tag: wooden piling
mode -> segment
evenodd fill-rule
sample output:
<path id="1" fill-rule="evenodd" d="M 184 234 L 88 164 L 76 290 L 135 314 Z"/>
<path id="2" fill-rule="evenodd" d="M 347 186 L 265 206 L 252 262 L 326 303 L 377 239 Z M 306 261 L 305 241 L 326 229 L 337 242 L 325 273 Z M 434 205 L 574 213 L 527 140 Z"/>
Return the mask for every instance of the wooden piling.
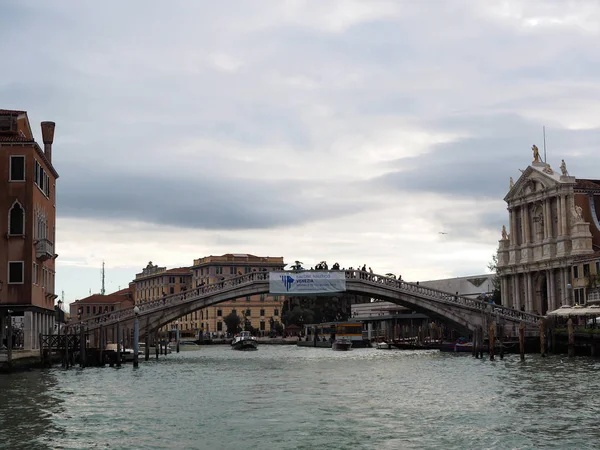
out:
<path id="1" fill-rule="evenodd" d="M 568 327 L 568 357 L 574 357 L 575 355 L 575 340 L 573 323 L 572 318 L 569 318 L 567 323 Z"/>
<path id="2" fill-rule="evenodd" d="M 145 336 L 145 361 L 148 361 L 149 359 L 149 333 L 150 332 L 146 331 Z"/>
<path id="3" fill-rule="evenodd" d="M 473 330 L 472 331 L 472 339 L 471 337 L 472 345 L 472 357 L 477 357 L 476 346 L 476 329 L 475 329 Z"/>
<path id="4" fill-rule="evenodd" d="M 480 352 L 480 359 L 483 359 L 484 347 L 484 329 L 483 327 L 479 327 L 480 333 L 480 342 L 479 346 Z"/>
<path id="5" fill-rule="evenodd" d="M 43 339 L 43 334 L 41 333 L 39 333 L 38 340 L 39 344 L 40 358 L 40 362 L 42 367 L 45 367 L 46 363 L 44 356 Z"/>
<path id="6" fill-rule="evenodd" d="M 104 359 L 105 339 L 105 331 L 103 325 L 100 325 L 99 335 L 100 333 L 99 342 L 100 340 L 99 349 L 99 365 L 104 368 L 105 363 Z"/>
<path id="7" fill-rule="evenodd" d="M 83 326 L 80 326 L 80 367 L 85 367 L 86 363 L 86 343 L 85 330 Z"/>
<path id="8" fill-rule="evenodd" d="M 523 323 L 521 322 L 519 326 L 519 339 L 520 357 L 521 361 L 525 361 L 525 346 L 524 331 L 525 327 Z"/>
<path id="9" fill-rule="evenodd" d="M 120 324 L 118 321 L 117 323 L 116 333 L 117 337 L 117 348 L 116 363 L 117 367 L 121 367 L 121 339 Z"/>
<path id="10" fill-rule="evenodd" d="M 488 341 L 489 347 L 489 353 L 490 361 L 494 361 L 495 345 L 495 323 L 492 321 L 489 326 L 489 337 Z"/>
<path id="11" fill-rule="evenodd" d="M 10 368 L 12 365 L 12 349 L 13 345 L 12 332 L 12 319 L 9 312 L 8 320 L 7 335 L 7 363 Z"/>
<path id="12" fill-rule="evenodd" d="M 538 322 L 539 331 L 540 337 L 540 353 L 542 357 L 546 357 L 546 351 L 545 334 L 545 330 L 544 321 L 541 317 Z"/>
<path id="13" fill-rule="evenodd" d="M 504 326 L 502 322 L 501 321 L 498 325 L 498 332 L 500 347 L 500 359 L 502 360 L 504 357 Z"/>

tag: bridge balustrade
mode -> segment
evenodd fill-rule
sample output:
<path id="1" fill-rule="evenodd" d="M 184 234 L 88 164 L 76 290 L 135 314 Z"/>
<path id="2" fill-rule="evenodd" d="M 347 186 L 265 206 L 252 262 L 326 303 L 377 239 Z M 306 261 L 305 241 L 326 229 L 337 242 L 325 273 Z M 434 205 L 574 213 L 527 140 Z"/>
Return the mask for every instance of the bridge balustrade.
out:
<path id="1" fill-rule="evenodd" d="M 359 270 L 347 270 L 344 277 L 349 281 L 357 281 L 374 285 L 383 285 L 396 291 L 426 299 L 492 314 L 502 318 L 531 325 L 535 325 L 541 316 L 516 310 L 477 299 L 452 294 L 416 284 L 381 275 Z M 203 297 L 208 297 L 214 294 L 230 291 L 242 286 L 258 282 L 268 282 L 270 272 L 253 272 L 246 274 L 224 279 L 180 293 L 167 295 L 161 298 L 137 305 L 140 309 L 140 317 L 169 307 L 199 300 Z M 134 318 L 133 308 L 99 315 L 80 323 L 90 328 L 96 328 L 103 324 L 110 324 Z"/>

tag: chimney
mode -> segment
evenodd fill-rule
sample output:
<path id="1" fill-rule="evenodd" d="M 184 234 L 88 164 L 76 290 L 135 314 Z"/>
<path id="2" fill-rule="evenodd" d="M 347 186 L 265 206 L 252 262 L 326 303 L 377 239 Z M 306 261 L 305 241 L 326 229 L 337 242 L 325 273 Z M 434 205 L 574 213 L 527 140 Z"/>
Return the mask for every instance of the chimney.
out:
<path id="1" fill-rule="evenodd" d="M 54 136 L 55 126 L 55 122 L 46 121 L 41 123 L 42 135 L 44 146 L 44 150 L 46 157 L 51 164 L 52 162 L 52 147 Z"/>

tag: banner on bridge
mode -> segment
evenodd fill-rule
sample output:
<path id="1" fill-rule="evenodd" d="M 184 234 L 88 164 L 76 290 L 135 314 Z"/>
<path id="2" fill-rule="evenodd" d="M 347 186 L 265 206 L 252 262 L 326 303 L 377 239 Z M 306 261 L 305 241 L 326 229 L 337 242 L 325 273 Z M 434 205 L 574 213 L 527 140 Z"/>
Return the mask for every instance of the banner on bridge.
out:
<path id="1" fill-rule="evenodd" d="M 285 295 L 305 295 L 326 294 L 340 292 L 344 292 L 346 288 L 345 272 L 331 271 L 320 271 L 308 272 L 269 272 L 269 290 L 270 294 Z"/>

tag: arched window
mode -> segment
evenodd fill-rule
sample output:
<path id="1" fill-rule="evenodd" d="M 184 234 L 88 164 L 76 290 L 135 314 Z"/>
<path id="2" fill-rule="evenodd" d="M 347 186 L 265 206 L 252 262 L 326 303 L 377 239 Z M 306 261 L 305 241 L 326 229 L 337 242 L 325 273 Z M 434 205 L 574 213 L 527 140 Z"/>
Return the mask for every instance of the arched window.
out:
<path id="1" fill-rule="evenodd" d="M 24 235 L 24 210 L 18 202 L 15 202 L 12 207 L 9 213 L 9 234 L 14 235 Z"/>

